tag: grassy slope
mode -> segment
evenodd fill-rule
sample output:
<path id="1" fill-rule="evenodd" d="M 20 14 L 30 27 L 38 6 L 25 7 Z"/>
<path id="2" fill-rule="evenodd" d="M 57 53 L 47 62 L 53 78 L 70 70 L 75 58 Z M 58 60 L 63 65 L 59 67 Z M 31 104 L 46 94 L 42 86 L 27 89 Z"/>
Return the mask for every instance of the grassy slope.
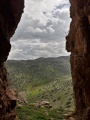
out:
<path id="1" fill-rule="evenodd" d="M 10 77 L 9 78 L 11 86 L 20 91 L 26 91 L 29 103 L 35 102 L 42 99 L 47 99 L 52 105 L 55 108 L 61 107 L 68 108 L 72 107 L 73 104 L 72 95 L 71 79 L 70 72 L 69 57 L 60 57 L 56 58 L 41 58 L 34 60 L 20 61 L 10 60 L 12 61 L 7 61 L 7 66 L 10 73 Z"/>
<path id="2" fill-rule="evenodd" d="M 63 116 L 64 113 L 66 113 L 68 112 L 62 109 L 63 108 L 56 109 L 42 108 L 35 109 L 37 108 L 33 106 L 22 106 L 17 108 L 18 113 L 18 117 L 19 119 L 17 120 L 63 120 L 64 119 Z"/>

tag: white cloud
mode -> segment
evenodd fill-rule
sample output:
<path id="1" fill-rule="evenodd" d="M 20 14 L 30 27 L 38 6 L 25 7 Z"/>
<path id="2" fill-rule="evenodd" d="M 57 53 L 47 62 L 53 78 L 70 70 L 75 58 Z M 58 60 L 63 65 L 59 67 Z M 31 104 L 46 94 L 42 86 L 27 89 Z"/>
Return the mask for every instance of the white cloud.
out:
<path id="1" fill-rule="evenodd" d="M 69 5 L 68 0 L 26 0 L 25 3 L 25 11 L 23 15 L 22 19 L 16 32 L 16 33 L 12 39 L 12 50 L 10 54 L 9 59 L 33 59 L 39 57 L 57 57 L 63 55 L 68 55 L 68 54 L 65 50 L 65 38 L 66 34 L 68 31 L 70 21 L 69 14 Z"/>
<path id="2" fill-rule="evenodd" d="M 48 29 L 47 30 L 51 33 L 53 33 L 55 30 L 50 26 L 46 28 Z"/>
<path id="3" fill-rule="evenodd" d="M 45 33 L 48 32 L 44 29 L 36 28 L 31 27 L 27 27 L 26 32 L 32 33 L 36 34 L 34 33 Z"/>

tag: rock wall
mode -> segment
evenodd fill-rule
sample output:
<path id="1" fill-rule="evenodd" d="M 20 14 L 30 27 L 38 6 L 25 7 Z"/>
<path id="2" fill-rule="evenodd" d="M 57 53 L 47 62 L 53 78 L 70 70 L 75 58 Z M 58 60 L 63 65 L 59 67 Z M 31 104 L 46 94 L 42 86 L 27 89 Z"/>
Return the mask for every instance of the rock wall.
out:
<path id="1" fill-rule="evenodd" d="M 20 20 L 21 16 L 23 12 L 24 4 L 24 0 L 0 0 L 0 120 L 15 120 L 16 118 L 16 114 L 15 110 L 16 104 L 16 93 L 13 91 L 8 89 L 8 84 L 7 75 L 8 77 L 7 71 L 4 65 L 5 60 L 6 61 L 9 54 L 11 48 L 10 41 L 11 36 L 13 35 L 15 31 Z"/>
<path id="2" fill-rule="evenodd" d="M 69 34 L 66 38 L 66 48 L 68 52 L 71 52 L 70 61 L 71 65 L 71 69 L 73 85 L 74 96 L 75 108 L 75 112 L 76 120 L 90 120 L 90 0 L 70 0 L 71 5 L 70 8 L 70 16 L 72 20 L 70 25 L 70 29 Z"/>

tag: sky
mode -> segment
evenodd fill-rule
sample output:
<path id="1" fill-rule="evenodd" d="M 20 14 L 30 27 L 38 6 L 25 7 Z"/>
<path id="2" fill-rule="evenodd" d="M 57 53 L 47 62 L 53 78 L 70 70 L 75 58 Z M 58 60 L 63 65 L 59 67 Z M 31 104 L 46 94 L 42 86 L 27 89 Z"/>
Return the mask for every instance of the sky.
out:
<path id="1" fill-rule="evenodd" d="M 65 56 L 69 55 L 65 49 L 65 41 L 66 43 L 65 36 L 68 34 L 70 21 L 69 10 L 69 0 L 25 0 L 25 8 L 20 22 L 14 36 L 11 38 L 11 42 L 12 48 L 8 59 L 23 60 L 31 59 L 35 59 L 41 57 L 54 57 Z"/>

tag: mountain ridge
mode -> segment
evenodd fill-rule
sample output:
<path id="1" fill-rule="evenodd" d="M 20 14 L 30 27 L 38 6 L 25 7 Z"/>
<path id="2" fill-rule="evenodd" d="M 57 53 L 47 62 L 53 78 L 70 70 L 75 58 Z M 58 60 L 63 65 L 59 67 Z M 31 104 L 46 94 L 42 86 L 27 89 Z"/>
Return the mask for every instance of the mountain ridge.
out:
<path id="1" fill-rule="evenodd" d="M 9 83 L 11 86 L 11 88 L 13 88 L 19 91 L 20 92 L 24 91 L 25 92 L 26 92 L 29 103 L 35 102 L 43 99 L 47 100 L 51 103 L 53 107 L 57 107 L 56 108 L 60 106 L 65 107 L 70 107 L 73 102 L 72 101 L 72 93 L 71 78 L 70 69 L 69 56 L 61 56 L 63 57 L 51 58 L 40 58 L 33 60 L 18 60 L 20 61 L 14 60 L 8 60 L 6 64 L 7 67 L 9 72 L 10 72 L 9 79 Z M 66 99 L 67 98 L 69 102 L 69 106 Z"/>

